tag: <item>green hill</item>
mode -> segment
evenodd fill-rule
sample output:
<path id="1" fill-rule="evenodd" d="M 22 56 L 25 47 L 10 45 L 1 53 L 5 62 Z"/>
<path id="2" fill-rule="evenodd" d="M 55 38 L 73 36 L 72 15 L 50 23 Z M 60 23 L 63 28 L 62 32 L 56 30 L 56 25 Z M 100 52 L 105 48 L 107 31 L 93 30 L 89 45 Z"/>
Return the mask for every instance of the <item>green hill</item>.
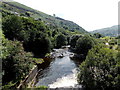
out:
<path id="1" fill-rule="evenodd" d="M 67 29 L 71 31 L 72 31 L 76 30 L 81 32 L 82 33 L 87 33 L 87 31 L 86 31 L 81 27 L 75 23 L 71 21 L 63 19 L 59 17 L 49 15 L 44 13 L 37 10 L 35 10 L 31 8 L 17 2 L 2 2 L 2 7 L 0 9 L 1 10 L 4 12 L 7 12 L 20 15 L 20 16 L 29 17 L 33 17 L 34 19 L 43 21 L 48 25 L 49 25 L 54 28 L 54 27 L 58 27 L 62 28 L 61 27 L 65 29 Z"/>
<path id="2" fill-rule="evenodd" d="M 91 33 L 95 34 L 93 33 L 99 33 L 105 36 L 111 36 L 116 37 L 118 34 L 118 25 L 117 25 L 110 27 L 96 30 L 89 32 Z"/>

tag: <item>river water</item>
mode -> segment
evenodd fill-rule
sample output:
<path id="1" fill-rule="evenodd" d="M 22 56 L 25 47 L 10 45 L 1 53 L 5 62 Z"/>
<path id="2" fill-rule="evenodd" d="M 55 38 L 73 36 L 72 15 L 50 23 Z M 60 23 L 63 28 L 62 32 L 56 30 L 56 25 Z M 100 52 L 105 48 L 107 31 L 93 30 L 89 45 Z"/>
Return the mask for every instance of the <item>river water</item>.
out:
<path id="1" fill-rule="evenodd" d="M 79 63 L 74 61 L 70 59 L 69 55 L 72 53 L 70 52 L 66 49 L 60 49 L 62 50 L 58 49 L 58 51 L 56 48 L 56 55 L 58 55 L 62 53 L 63 56 L 64 54 L 64 57 L 62 58 L 56 58 L 53 60 L 52 61 L 49 65 L 50 66 L 48 66 L 40 72 L 39 73 L 37 79 L 38 77 L 38 83 L 37 81 L 36 86 L 40 86 L 42 85 L 50 87 L 48 88 L 53 88 L 68 87 L 76 87 L 74 86 L 78 84 L 77 81 L 77 77 L 78 65 Z"/>

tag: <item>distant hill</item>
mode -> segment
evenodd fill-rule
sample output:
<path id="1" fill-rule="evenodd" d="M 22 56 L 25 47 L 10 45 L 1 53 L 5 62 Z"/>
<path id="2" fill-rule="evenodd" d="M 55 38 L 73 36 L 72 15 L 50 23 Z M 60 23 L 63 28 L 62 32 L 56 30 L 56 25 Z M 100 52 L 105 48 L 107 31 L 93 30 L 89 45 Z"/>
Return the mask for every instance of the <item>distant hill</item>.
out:
<path id="1" fill-rule="evenodd" d="M 35 10 L 31 8 L 17 2 L 2 2 L 2 7 L 0 9 L 1 10 L 4 12 L 9 12 L 15 14 L 17 14 L 21 16 L 28 17 L 33 17 L 34 19 L 43 21 L 48 25 L 49 25 L 54 28 L 54 27 L 58 27 L 70 30 L 71 31 L 72 31 L 76 30 L 81 32 L 82 33 L 89 33 L 86 31 L 81 27 L 75 23 L 71 21 L 65 20 L 59 17 L 49 15 L 44 13 L 37 10 Z"/>
<path id="2" fill-rule="evenodd" d="M 96 30 L 89 32 L 91 33 L 95 34 L 93 33 L 99 33 L 105 36 L 111 36 L 116 37 L 118 34 L 118 25 L 117 25 L 110 27 Z"/>

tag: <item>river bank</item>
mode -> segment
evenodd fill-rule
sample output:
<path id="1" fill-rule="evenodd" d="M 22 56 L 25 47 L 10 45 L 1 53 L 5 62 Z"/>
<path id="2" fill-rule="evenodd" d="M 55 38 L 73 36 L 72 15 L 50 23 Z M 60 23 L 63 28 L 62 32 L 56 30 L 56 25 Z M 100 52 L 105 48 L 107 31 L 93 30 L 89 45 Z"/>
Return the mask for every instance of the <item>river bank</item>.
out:
<path id="1" fill-rule="evenodd" d="M 78 60 L 72 60 L 71 57 L 75 55 L 74 53 L 70 52 L 68 47 L 63 47 L 65 48 L 57 49 L 53 49 L 53 52 L 50 53 L 50 55 L 43 58 L 44 62 L 42 63 L 37 64 L 37 69 L 36 69 L 31 72 L 35 72 L 30 74 L 29 74 L 27 78 L 27 79 L 23 80 L 25 81 L 21 83 L 22 87 L 24 87 L 24 85 L 22 85 L 23 84 L 25 83 L 25 85 L 30 88 L 30 87 L 35 88 L 33 87 L 47 86 L 49 88 L 76 88 L 76 87 L 80 88 L 83 86 L 79 85 L 78 86 L 77 79 L 77 71 L 80 69 L 78 68 L 80 63 Z M 20 84 L 19 87 L 20 89 Z M 27 82 L 28 81 L 30 82 Z"/>
<path id="2" fill-rule="evenodd" d="M 70 59 L 70 55 L 74 53 L 71 52 L 70 53 L 68 48 L 63 48 L 65 49 L 54 49 L 54 52 L 52 53 L 54 56 L 55 57 L 53 61 L 41 71 L 39 73 L 37 77 L 38 82 L 37 82 L 35 86 L 37 87 L 42 86 L 46 86 L 50 88 L 58 88 L 65 87 L 67 88 L 74 87 L 72 88 L 76 87 L 77 83 L 78 85 L 77 80 L 77 72 L 79 68 L 78 69 L 78 65 L 79 63 Z M 59 56 L 63 55 L 62 56 L 62 57 Z M 56 54 L 53 54 L 54 53 Z"/>

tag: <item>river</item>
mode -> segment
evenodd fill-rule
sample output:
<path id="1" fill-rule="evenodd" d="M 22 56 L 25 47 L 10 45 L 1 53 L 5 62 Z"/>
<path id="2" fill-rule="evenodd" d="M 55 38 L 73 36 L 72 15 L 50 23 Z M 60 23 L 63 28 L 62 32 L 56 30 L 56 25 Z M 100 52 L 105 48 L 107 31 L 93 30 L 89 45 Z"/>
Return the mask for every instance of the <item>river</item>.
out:
<path id="1" fill-rule="evenodd" d="M 73 54 L 67 50 L 69 49 L 56 49 L 56 55 L 60 55 L 61 54 L 65 56 L 61 58 L 56 57 L 53 61 L 52 59 L 52 61 L 47 67 L 40 71 L 37 77 L 38 79 L 38 81 L 35 86 L 40 86 L 42 85 L 50 87 L 48 88 L 53 88 L 68 87 L 74 87 L 78 84 L 77 81 L 77 75 L 78 67 L 79 63 L 74 61 L 70 59 L 69 55 Z"/>

